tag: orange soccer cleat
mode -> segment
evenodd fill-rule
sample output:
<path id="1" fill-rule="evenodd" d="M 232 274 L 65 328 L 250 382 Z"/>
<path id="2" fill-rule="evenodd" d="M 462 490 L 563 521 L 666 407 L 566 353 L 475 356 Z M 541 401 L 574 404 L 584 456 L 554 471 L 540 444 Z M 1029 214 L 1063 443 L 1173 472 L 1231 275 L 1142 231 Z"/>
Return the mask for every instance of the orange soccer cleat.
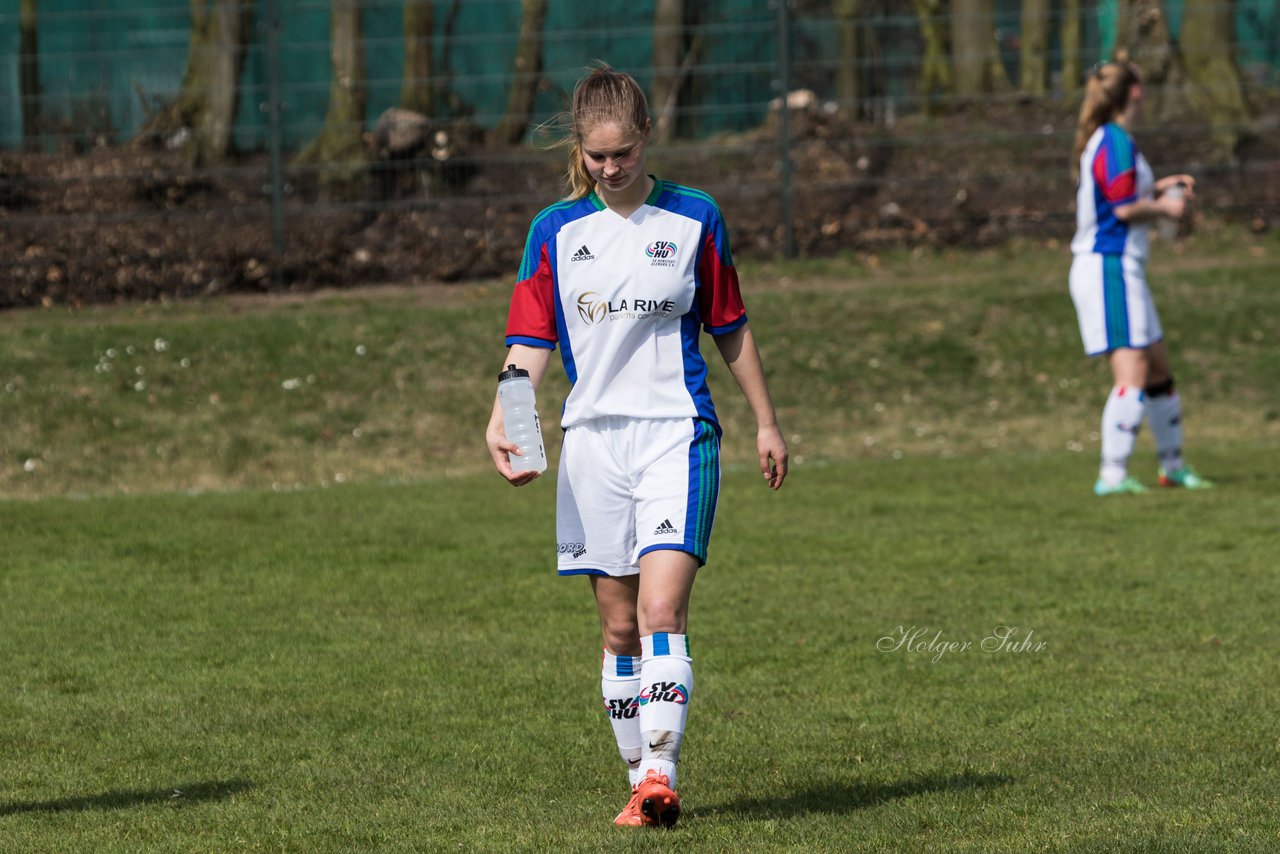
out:
<path id="1" fill-rule="evenodd" d="M 675 825 L 679 818 L 681 809 L 679 795 L 669 786 L 669 778 L 654 769 L 650 769 L 643 780 L 637 785 L 632 798 L 633 802 L 638 800 L 640 813 L 646 826 L 657 826 L 670 827 Z"/>
<path id="2" fill-rule="evenodd" d="M 638 786 L 633 786 L 631 796 L 627 804 L 614 820 L 614 824 L 621 827 L 638 827 L 645 825 L 645 820 L 641 812 L 641 800 L 638 794 Z"/>

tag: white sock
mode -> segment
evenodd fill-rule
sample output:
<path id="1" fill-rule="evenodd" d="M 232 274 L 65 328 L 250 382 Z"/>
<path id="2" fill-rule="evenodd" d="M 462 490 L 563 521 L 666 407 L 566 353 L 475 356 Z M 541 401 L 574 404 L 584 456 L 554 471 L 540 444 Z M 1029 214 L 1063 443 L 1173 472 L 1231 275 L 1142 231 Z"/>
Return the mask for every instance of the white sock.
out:
<path id="1" fill-rule="evenodd" d="M 601 688 L 604 707 L 609 719 L 621 757 L 627 765 L 630 785 L 635 786 L 641 778 L 640 767 L 643 737 L 640 730 L 639 705 L 641 658 L 637 656 L 615 656 L 605 649 L 603 655 Z"/>
<path id="2" fill-rule="evenodd" d="M 1178 471 L 1183 467 L 1182 454 L 1182 433 L 1180 396 L 1174 391 L 1168 394 L 1147 398 L 1145 407 L 1148 421 L 1156 443 L 1160 466 L 1166 472 Z"/>
<path id="3" fill-rule="evenodd" d="M 656 633 L 641 637 L 643 649 L 639 719 L 642 736 L 641 779 L 651 768 L 668 777 L 671 788 L 676 788 L 676 769 L 687 719 L 688 705 L 693 687 L 693 672 L 687 636 L 683 634 Z"/>
<path id="4" fill-rule="evenodd" d="M 1103 411 L 1101 429 L 1101 457 L 1100 479 L 1108 485 L 1115 485 L 1127 477 L 1127 466 L 1134 449 L 1144 413 L 1143 390 L 1133 387 L 1117 386 L 1112 389 Z"/>

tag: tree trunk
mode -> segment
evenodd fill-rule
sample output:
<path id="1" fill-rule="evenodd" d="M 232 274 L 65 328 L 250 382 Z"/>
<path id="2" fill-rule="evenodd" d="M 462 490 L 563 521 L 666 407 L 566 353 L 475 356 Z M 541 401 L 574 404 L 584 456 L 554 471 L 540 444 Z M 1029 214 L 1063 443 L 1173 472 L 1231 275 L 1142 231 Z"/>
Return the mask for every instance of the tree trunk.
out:
<path id="1" fill-rule="evenodd" d="M 433 53 L 434 0 L 406 0 L 403 15 L 404 40 L 404 64 L 402 88 L 399 103 L 400 107 L 417 112 L 429 117 L 434 113 Z"/>
<path id="2" fill-rule="evenodd" d="M 1220 155 L 1228 159 L 1233 158 L 1236 146 L 1250 118 L 1249 110 L 1242 93 L 1240 75 L 1233 53 L 1235 4 L 1229 0 L 1186 0 L 1181 32 L 1180 45 L 1186 83 L 1185 96 L 1190 109 L 1210 122 Z"/>
<path id="3" fill-rule="evenodd" d="M 24 148 L 34 151 L 40 147 L 40 136 L 41 92 L 39 82 L 37 0 L 20 0 L 20 80 L 19 84 Z"/>
<path id="4" fill-rule="evenodd" d="M 1062 17 L 1060 28 L 1060 40 L 1062 55 L 1061 85 L 1063 94 L 1072 94 L 1078 91 L 1082 79 L 1081 62 L 1081 23 L 1080 0 L 1063 0 Z"/>
<path id="5" fill-rule="evenodd" d="M 320 132 L 296 158 L 295 163 L 314 163 L 322 166 L 323 183 L 344 183 L 354 179 L 363 168 L 366 159 L 362 135 L 365 113 L 365 69 L 360 0 L 331 0 L 331 53 L 333 76 L 325 123 Z"/>
<path id="6" fill-rule="evenodd" d="M 142 130 L 147 135 L 166 135 L 188 129 L 192 135 L 186 147 L 193 166 L 223 160 L 230 150 L 241 76 L 252 19 L 252 0 L 190 0 L 191 28 L 186 71 L 177 97 L 170 105 L 152 117 Z"/>
<path id="7" fill-rule="evenodd" d="M 501 144 L 515 145 L 521 142 L 527 130 L 541 77 L 543 27 L 549 0 L 522 0 L 522 21 L 514 64 L 505 115 L 494 132 L 494 138 Z"/>
<path id="8" fill-rule="evenodd" d="M 952 0 L 951 41 L 955 72 L 955 91 L 958 96 L 971 98 L 987 93 L 1009 91 L 1010 84 L 997 50 L 994 27 L 994 0 Z"/>
<path id="9" fill-rule="evenodd" d="M 216 2 L 212 10 L 212 49 L 207 60 L 210 66 L 210 84 L 208 96 L 208 108 L 199 114 L 194 125 L 197 162 L 216 161 L 224 159 L 230 148 L 246 45 L 249 39 L 252 16 L 252 2 Z"/>
<path id="10" fill-rule="evenodd" d="M 657 0 L 654 13 L 652 47 L 653 80 L 651 108 L 655 118 L 654 137 L 656 142 L 663 143 L 668 142 L 674 134 L 676 109 L 684 48 L 684 0 Z"/>
<path id="11" fill-rule="evenodd" d="M 1142 72 L 1147 114 L 1159 118 L 1170 118 L 1180 109 L 1179 98 L 1174 94 L 1181 80 L 1171 43 L 1167 19 L 1161 5 L 1161 0 L 1119 0 L 1116 23 L 1116 40 L 1112 59 L 1133 61 Z"/>
<path id="12" fill-rule="evenodd" d="M 452 82 L 454 74 L 452 53 L 462 6 L 462 0 L 453 0 L 444 18 L 441 35 L 441 51 L 434 91 L 437 95 L 437 110 L 447 119 L 474 114 L 474 108 L 461 100 L 453 90 Z"/>
<path id="13" fill-rule="evenodd" d="M 1047 62 L 1048 29 L 1049 21 L 1049 0 L 1021 0 L 1021 34 L 1019 88 L 1022 93 L 1035 97 L 1045 96 L 1048 75 Z"/>
<path id="14" fill-rule="evenodd" d="M 839 59 L 836 76 L 836 89 L 838 102 L 842 110 L 853 119 L 857 119 L 860 113 L 861 79 L 858 21 L 861 0 L 836 0 L 834 7 L 837 31 L 838 55 Z"/>
<path id="15" fill-rule="evenodd" d="M 917 89 L 919 94 L 925 101 L 925 111 L 931 110 L 934 96 L 950 96 L 954 91 L 954 81 L 949 56 L 948 31 L 942 8 L 942 0 L 912 0 L 918 19 L 923 45 L 922 63 Z"/>

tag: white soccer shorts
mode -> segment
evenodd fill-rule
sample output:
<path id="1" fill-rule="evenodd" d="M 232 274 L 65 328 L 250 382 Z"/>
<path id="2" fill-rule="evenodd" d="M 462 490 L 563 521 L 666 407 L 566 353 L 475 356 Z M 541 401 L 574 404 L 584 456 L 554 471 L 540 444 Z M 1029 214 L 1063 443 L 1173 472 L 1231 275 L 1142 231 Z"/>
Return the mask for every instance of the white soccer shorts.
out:
<path id="1" fill-rule="evenodd" d="M 1087 355 L 1096 356 L 1120 348 L 1143 349 L 1163 339 L 1163 333 L 1155 306 L 1146 283 L 1143 262 L 1127 256 L 1090 253 L 1075 255 L 1069 274 L 1070 293 L 1076 308 L 1083 345 Z"/>
<path id="2" fill-rule="evenodd" d="M 702 418 L 640 419 L 613 416 L 593 419 L 569 428 L 565 433 L 561 453 L 557 491 L 558 572 L 562 575 L 596 575 L 625 576 L 638 574 L 641 554 L 660 549 L 685 550 L 704 564 L 720 488 L 719 437 L 715 426 Z"/>

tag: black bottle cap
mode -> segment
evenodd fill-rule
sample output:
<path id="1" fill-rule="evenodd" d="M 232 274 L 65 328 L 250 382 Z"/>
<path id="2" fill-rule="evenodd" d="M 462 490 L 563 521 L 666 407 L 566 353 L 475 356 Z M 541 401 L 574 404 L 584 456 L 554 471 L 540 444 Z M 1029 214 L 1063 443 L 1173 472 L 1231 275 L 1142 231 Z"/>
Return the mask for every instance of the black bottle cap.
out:
<path id="1" fill-rule="evenodd" d="M 519 368 L 514 364 L 509 364 L 506 371 L 501 372 L 498 376 L 499 383 L 509 379 L 514 379 L 522 377 L 529 377 L 529 373 L 526 369 Z"/>

